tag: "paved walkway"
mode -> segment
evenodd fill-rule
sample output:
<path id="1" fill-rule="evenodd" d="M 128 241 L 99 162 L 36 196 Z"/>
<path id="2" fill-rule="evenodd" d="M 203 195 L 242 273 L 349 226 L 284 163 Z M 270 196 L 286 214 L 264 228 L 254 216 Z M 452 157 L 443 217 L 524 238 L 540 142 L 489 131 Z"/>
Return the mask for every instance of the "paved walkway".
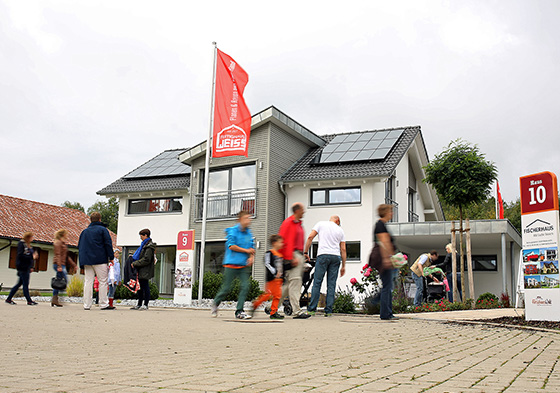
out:
<path id="1" fill-rule="evenodd" d="M 235 322 L 232 311 L 222 311 L 217 319 L 210 318 L 209 311 L 153 308 L 148 311 L 133 311 L 120 307 L 115 311 L 83 310 L 77 303 L 56 309 L 45 303 L 32 307 L 20 302 L 16 307 L 0 303 L 0 345 L 1 351 L 0 392 L 161 392 L 229 391 L 238 392 L 362 392 L 462 392 L 517 392 L 560 391 L 560 334 L 474 325 L 457 325 L 435 320 L 445 314 L 445 319 L 462 319 L 455 316 L 474 312 L 416 314 L 394 322 L 380 321 L 378 317 L 348 316 L 323 317 L 318 315 L 307 320 L 270 321 L 262 311 L 250 322 Z"/>

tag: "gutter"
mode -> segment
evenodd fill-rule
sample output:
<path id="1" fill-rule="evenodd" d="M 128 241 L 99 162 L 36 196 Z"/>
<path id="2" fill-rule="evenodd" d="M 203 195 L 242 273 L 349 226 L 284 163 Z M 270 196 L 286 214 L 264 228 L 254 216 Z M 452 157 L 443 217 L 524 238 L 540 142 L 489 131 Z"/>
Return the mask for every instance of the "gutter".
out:
<path id="1" fill-rule="evenodd" d="M 284 196 L 285 203 L 284 204 L 284 217 L 288 209 L 288 197 L 285 191 L 284 186 L 284 182 L 281 180 L 279 180 L 279 186 L 280 190 Z"/>

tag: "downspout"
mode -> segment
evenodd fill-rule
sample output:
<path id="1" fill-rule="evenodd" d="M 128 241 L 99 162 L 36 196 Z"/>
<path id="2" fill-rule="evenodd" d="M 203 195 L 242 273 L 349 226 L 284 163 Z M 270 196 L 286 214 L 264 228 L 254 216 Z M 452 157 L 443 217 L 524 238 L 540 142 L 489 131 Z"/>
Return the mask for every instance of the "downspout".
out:
<path id="1" fill-rule="evenodd" d="M 286 213 L 288 210 L 288 197 L 285 191 L 284 186 L 284 182 L 281 180 L 279 180 L 279 184 L 280 190 L 284 196 L 284 217 L 286 217 Z"/>
<path id="2" fill-rule="evenodd" d="M 507 264 L 506 257 L 507 259 L 506 248 L 506 234 L 502 232 L 501 237 L 501 258 L 502 280 L 502 293 L 507 293 Z"/>

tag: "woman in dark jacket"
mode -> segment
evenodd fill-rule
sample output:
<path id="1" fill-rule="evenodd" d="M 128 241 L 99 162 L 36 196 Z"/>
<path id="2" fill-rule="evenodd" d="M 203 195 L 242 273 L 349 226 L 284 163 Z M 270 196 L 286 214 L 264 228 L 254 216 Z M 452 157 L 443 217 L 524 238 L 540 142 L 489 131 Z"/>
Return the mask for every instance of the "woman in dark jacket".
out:
<path id="1" fill-rule="evenodd" d="M 379 246 L 381 257 L 380 265 L 378 269 L 382 283 L 382 288 L 380 294 L 380 318 L 383 320 L 395 320 L 399 318 L 393 315 L 392 302 L 392 295 L 394 276 L 396 271 L 393 266 L 390 258 L 395 252 L 395 248 L 394 241 L 385 224 L 390 221 L 393 215 L 393 205 L 383 204 L 378 206 L 378 213 L 380 217 L 374 228 L 374 240 Z"/>
<path id="2" fill-rule="evenodd" d="M 12 299 L 18 289 L 23 285 L 23 292 L 28 305 L 37 305 L 37 303 L 32 300 L 29 293 L 29 288 L 30 274 L 34 269 L 35 260 L 38 258 L 37 252 L 30 246 L 33 239 L 33 235 L 30 231 L 23 234 L 23 239 L 18 243 L 17 250 L 16 268 L 19 279 L 16 285 L 11 290 L 8 297 L 5 302 L 12 305 L 16 304 Z"/>
<path id="3" fill-rule="evenodd" d="M 147 310 L 150 297 L 150 293 L 149 280 L 154 277 L 155 253 L 156 245 L 150 237 L 151 233 L 149 229 L 143 229 L 139 232 L 142 242 L 141 244 L 132 257 L 133 258 L 132 267 L 136 269 L 138 273 L 138 279 L 140 286 L 140 290 L 138 293 L 138 304 L 130 309 L 139 310 Z M 143 301 L 145 305 L 141 305 Z"/>

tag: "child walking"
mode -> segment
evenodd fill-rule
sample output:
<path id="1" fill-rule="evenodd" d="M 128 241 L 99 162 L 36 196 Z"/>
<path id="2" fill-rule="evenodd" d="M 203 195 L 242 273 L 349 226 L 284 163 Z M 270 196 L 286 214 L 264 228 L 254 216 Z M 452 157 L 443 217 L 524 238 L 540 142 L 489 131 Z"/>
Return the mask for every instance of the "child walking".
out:
<path id="1" fill-rule="evenodd" d="M 283 258 L 279 251 L 284 247 L 283 237 L 275 234 L 270 236 L 271 249 L 265 253 L 266 281 L 265 291 L 258 299 L 254 301 L 250 314 L 252 315 L 257 308 L 264 302 L 271 298 L 273 299 L 271 307 L 270 319 L 282 319 L 285 317 L 279 314 L 278 311 L 279 302 L 282 294 L 283 277 Z"/>

